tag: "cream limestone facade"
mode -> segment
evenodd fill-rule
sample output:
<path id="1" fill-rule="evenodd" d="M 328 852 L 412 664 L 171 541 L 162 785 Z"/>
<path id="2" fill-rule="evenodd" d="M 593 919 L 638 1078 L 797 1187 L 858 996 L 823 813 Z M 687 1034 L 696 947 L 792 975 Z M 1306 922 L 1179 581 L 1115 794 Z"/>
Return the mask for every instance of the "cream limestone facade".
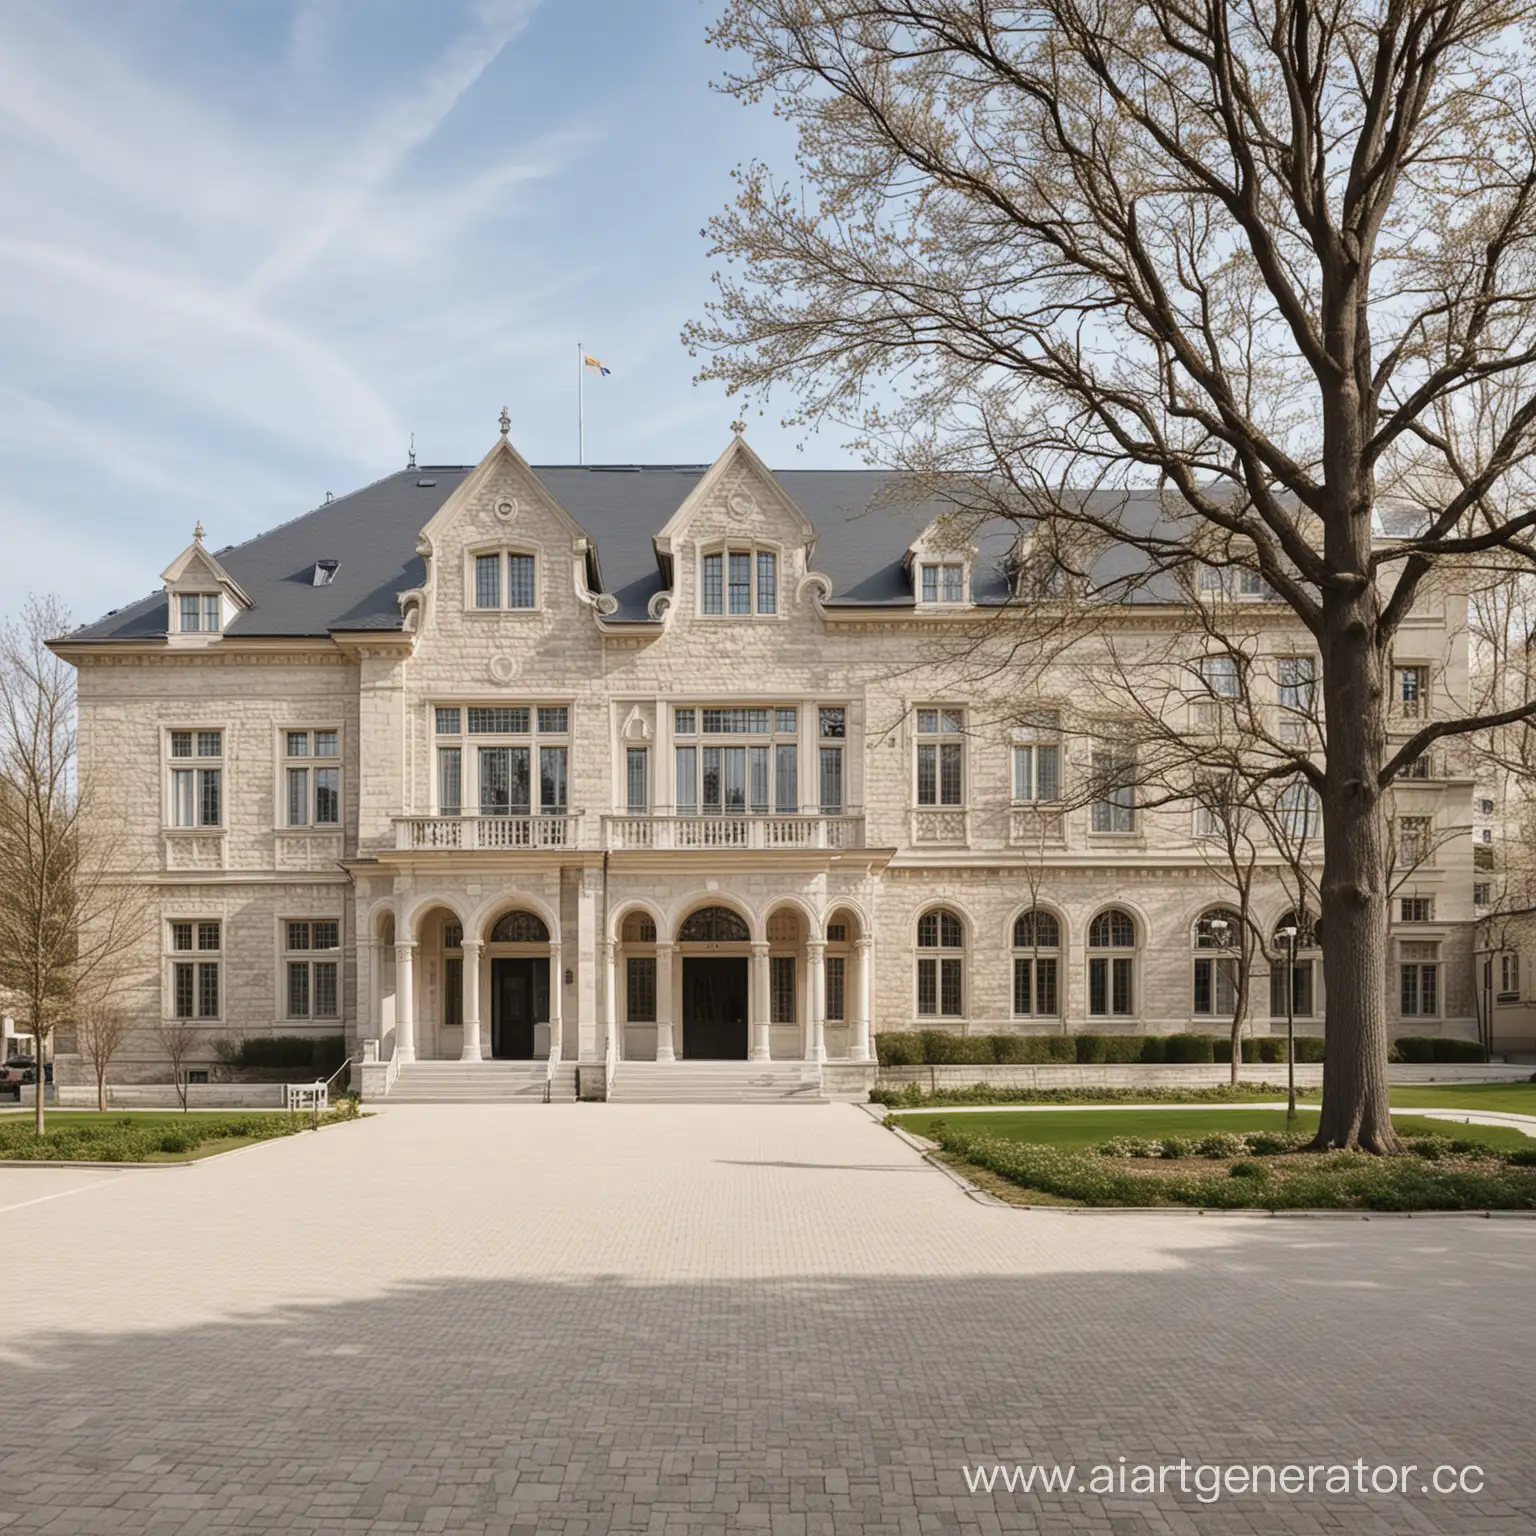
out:
<path id="1" fill-rule="evenodd" d="M 141 1029 L 113 1076 L 164 1079 L 155 1025 L 180 1018 L 199 1031 L 199 1065 L 220 1037 L 337 1032 L 388 1081 L 409 1062 L 517 1059 L 589 1063 L 705 1058 L 869 1064 L 880 1030 L 1224 1032 L 1220 978 L 1201 971 L 1200 916 L 1230 901 L 1185 811 L 1134 811 L 1125 827 L 1097 828 L 1093 807 L 1051 794 L 1086 770 L 1071 740 L 999 722 L 997 708 L 961 688 L 941 640 L 964 603 L 939 551 L 910 561 L 911 601 L 861 604 L 857 582 L 821 574 L 818 528 L 738 436 L 660 525 L 627 530 L 652 548 L 661 578 L 638 612 L 603 586 L 616 535 L 596 538 L 503 437 L 419 525 L 381 618 L 331 620 L 323 633 L 270 633 L 262 613 L 304 594 L 261 582 L 195 543 L 167 572 L 160 631 L 72 636 L 60 649 L 78 664 L 82 763 L 111 779 L 129 876 L 149 884 L 158 917 L 127 998 Z M 1466 834 L 1447 838 L 1414 874 L 1413 891 L 1430 902 L 1394 933 L 1415 988 L 1399 1032 L 1471 1034 L 1471 851 Z M 1469 821 L 1471 783 L 1438 773 L 1400 789 L 1398 809 L 1448 831 Z M 1411 632 L 1437 687 L 1456 691 L 1459 610 L 1449 597 Z M 313 548 L 262 578 L 325 591 L 327 560 L 348 564 L 317 512 Z M 1316 1033 L 1325 1022 L 1320 965 L 1307 950 L 1298 1027 Z M 1257 903 L 1271 930 L 1289 907 L 1277 879 L 1262 879 Z M 1284 1028 L 1260 965 L 1252 1028 Z M 1291 620 L 1275 615 L 1272 648 L 1295 649 Z"/>

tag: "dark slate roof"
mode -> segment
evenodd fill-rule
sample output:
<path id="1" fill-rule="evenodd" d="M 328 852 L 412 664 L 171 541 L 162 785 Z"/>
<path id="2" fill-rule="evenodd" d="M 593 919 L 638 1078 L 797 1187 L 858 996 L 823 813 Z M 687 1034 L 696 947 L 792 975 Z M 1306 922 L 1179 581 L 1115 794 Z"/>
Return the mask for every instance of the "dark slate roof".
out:
<path id="1" fill-rule="evenodd" d="M 330 631 L 399 629 L 401 617 L 396 595 L 425 581 L 425 561 L 415 553 L 419 532 L 474 467 L 428 467 L 397 472 L 237 546 L 212 553 L 254 603 L 228 626 L 227 634 L 246 637 L 326 635 Z M 810 520 L 818 537 L 812 566 L 832 578 L 834 605 L 899 606 L 913 603 L 912 584 L 903 562 L 914 537 L 951 507 L 942 501 L 902 502 L 899 476 L 872 470 L 788 470 L 773 472 L 784 489 Z M 649 599 L 666 585 L 651 541 L 708 470 L 708 466 L 534 467 L 552 494 L 595 542 L 603 589 L 619 600 L 618 620 L 645 622 Z M 1017 540 L 1017 527 L 1000 519 L 985 525 L 970 538 L 981 550 L 973 570 L 973 597 L 978 604 L 997 605 L 1010 597 L 1003 562 Z M 165 636 L 166 597 L 159 591 L 77 630 L 71 640 L 138 640 Z M 1096 587 L 1133 574 L 1138 557 L 1124 548 L 1101 557 L 1093 572 Z M 1159 520 L 1154 497 L 1136 497 L 1134 521 L 1143 526 Z M 316 560 L 340 561 L 332 584 L 317 588 L 311 581 Z M 1155 600 L 1173 595 L 1150 586 L 1124 592 L 1130 600 Z"/>

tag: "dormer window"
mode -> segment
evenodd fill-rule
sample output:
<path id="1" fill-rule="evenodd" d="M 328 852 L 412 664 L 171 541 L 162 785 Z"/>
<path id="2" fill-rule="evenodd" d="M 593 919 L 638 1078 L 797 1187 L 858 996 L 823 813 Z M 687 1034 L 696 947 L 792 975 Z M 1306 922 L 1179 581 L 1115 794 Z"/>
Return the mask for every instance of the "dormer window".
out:
<path id="1" fill-rule="evenodd" d="M 771 616 L 777 615 L 778 557 L 774 550 L 729 548 L 702 555 L 700 573 L 700 607 L 703 614 L 734 617 Z"/>
<path id="2" fill-rule="evenodd" d="M 1201 593 L 1208 596 L 1252 600 L 1265 599 L 1269 594 L 1269 589 L 1259 571 L 1234 566 L 1220 567 L 1205 565 L 1201 567 L 1199 584 Z"/>
<path id="3" fill-rule="evenodd" d="M 333 583 L 339 567 L 339 561 L 334 559 L 324 559 L 316 561 L 312 576 L 312 585 L 318 587 L 327 586 Z"/>
<path id="4" fill-rule="evenodd" d="M 965 602 L 965 565 L 961 562 L 925 562 L 920 566 L 921 600 L 925 603 L 959 604 Z"/>
<path id="5" fill-rule="evenodd" d="M 179 595 L 179 630 L 184 633 L 219 633 L 221 629 L 221 612 L 220 597 L 218 593 L 184 593 Z"/>
<path id="6" fill-rule="evenodd" d="M 473 566 L 473 607 L 478 610 L 533 610 L 537 605 L 536 556 L 526 553 L 496 551 L 475 555 Z"/>

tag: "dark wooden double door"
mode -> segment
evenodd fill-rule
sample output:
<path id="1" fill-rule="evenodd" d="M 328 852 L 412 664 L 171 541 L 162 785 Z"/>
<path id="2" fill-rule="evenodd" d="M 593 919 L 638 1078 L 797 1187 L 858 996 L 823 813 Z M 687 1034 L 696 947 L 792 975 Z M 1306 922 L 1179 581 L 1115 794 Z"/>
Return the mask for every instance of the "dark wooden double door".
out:
<path id="1" fill-rule="evenodd" d="M 683 963 L 683 1056 L 688 1059 L 745 1060 L 748 1055 L 748 960 L 744 957 L 685 957 Z"/>
<path id="2" fill-rule="evenodd" d="M 535 1055 L 535 1024 L 549 1021 L 549 961 L 547 957 L 518 957 L 492 959 L 492 1057 L 500 1059 L 533 1059 Z"/>

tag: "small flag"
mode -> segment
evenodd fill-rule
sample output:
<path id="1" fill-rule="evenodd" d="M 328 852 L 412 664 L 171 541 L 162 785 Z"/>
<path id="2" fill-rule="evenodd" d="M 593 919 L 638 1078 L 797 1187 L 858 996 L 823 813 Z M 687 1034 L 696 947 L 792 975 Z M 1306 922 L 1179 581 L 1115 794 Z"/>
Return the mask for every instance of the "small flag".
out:
<path id="1" fill-rule="evenodd" d="M 595 372 L 603 376 L 610 376 L 611 370 L 605 366 L 595 357 L 584 354 L 583 360 L 586 371 Z"/>

